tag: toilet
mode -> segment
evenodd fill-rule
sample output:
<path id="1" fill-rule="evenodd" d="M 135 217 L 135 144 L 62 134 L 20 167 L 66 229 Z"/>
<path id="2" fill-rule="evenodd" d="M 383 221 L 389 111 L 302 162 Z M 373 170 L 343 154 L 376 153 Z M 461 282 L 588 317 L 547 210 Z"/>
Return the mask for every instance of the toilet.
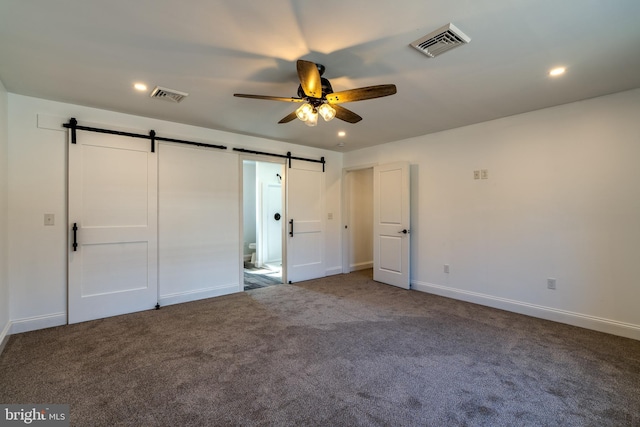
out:
<path id="1" fill-rule="evenodd" d="M 255 267 L 256 255 L 255 251 L 256 247 L 256 243 L 249 243 L 248 248 L 252 251 L 251 254 L 251 259 L 250 261 Z"/>

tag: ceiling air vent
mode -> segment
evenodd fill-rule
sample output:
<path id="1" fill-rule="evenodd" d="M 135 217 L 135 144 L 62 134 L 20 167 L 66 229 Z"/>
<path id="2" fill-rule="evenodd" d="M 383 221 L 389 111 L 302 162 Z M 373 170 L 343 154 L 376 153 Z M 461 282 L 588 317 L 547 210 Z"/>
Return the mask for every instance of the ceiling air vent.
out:
<path id="1" fill-rule="evenodd" d="M 156 86 L 154 90 L 151 92 L 150 97 L 155 98 L 162 99 L 178 103 L 188 96 L 188 93 Z"/>
<path id="2" fill-rule="evenodd" d="M 451 23 L 448 24 L 409 44 L 431 58 L 442 54 L 454 48 L 470 42 L 471 39 Z"/>

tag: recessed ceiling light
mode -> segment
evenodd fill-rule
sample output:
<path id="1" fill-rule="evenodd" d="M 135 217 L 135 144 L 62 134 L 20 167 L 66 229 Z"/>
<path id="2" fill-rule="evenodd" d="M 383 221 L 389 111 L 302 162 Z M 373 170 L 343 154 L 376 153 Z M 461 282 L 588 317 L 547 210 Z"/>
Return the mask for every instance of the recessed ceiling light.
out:
<path id="1" fill-rule="evenodd" d="M 145 84 L 141 83 L 135 83 L 134 86 L 135 89 L 139 91 L 145 91 L 147 90 L 147 86 Z"/>
<path id="2" fill-rule="evenodd" d="M 565 67 L 558 67 L 551 70 L 550 69 L 549 75 L 552 76 L 559 76 L 565 73 L 566 69 Z"/>
<path id="3" fill-rule="evenodd" d="M 343 137 L 346 136 L 346 132 L 344 131 L 339 131 L 338 134 L 339 137 Z"/>

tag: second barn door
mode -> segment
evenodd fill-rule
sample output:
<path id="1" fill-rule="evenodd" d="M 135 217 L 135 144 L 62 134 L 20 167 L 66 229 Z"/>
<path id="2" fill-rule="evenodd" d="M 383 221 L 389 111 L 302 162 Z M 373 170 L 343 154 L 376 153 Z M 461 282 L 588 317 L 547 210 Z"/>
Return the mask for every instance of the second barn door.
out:
<path id="1" fill-rule="evenodd" d="M 288 168 L 286 173 L 287 227 L 287 281 L 295 282 L 322 277 L 326 275 L 324 248 L 324 212 L 325 180 L 322 164 L 302 161 L 293 161 L 292 167 Z"/>

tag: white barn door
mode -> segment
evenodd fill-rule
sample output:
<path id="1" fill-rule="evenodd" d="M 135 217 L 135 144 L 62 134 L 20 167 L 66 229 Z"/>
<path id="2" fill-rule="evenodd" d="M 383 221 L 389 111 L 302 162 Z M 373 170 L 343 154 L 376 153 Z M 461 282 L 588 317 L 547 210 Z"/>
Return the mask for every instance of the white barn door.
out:
<path id="1" fill-rule="evenodd" d="M 374 280 L 406 289 L 410 288 L 409 254 L 410 246 L 410 219 L 409 162 L 404 162 L 374 166 Z"/>
<path id="2" fill-rule="evenodd" d="M 150 152 L 150 140 L 86 132 L 78 133 L 77 144 L 69 144 L 68 161 L 69 209 L 69 245 L 68 322 L 74 323 L 154 308 L 157 301 L 157 154 Z"/>
<path id="3" fill-rule="evenodd" d="M 241 247 L 238 232 L 240 225 L 239 172 L 238 155 L 219 150 L 163 142 L 158 145 L 159 167 L 159 201 L 159 239 L 158 243 L 159 265 L 158 272 L 159 302 L 162 306 L 218 296 L 242 291 L 240 251 Z"/>
<path id="4" fill-rule="evenodd" d="M 298 161 L 294 161 L 291 168 L 287 169 L 286 175 L 287 201 L 287 249 L 287 281 L 295 282 L 322 277 L 326 275 L 324 251 L 324 196 L 325 182 L 322 164 Z"/>

